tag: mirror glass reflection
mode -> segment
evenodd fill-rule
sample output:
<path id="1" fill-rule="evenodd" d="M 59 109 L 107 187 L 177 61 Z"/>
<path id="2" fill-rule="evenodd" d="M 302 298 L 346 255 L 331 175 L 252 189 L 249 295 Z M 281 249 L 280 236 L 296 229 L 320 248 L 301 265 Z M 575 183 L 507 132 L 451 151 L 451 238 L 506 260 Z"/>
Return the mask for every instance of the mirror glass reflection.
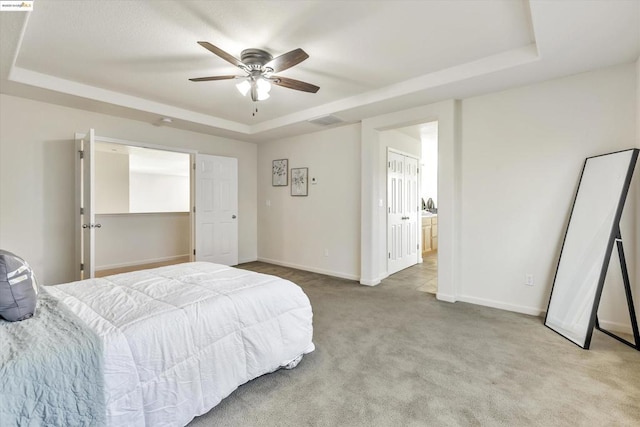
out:
<path id="1" fill-rule="evenodd" d="M 628 172 L 632 164 L 633 150 L 589 158 L 585 162 L 584 168 L 565 238 L 544 324 L 582 347 L 588 346 L 594 326 L 596 303 L 604 279 L 601 275 L 610 242 L 620 219 L 616 217 L 622 198 Z"/>

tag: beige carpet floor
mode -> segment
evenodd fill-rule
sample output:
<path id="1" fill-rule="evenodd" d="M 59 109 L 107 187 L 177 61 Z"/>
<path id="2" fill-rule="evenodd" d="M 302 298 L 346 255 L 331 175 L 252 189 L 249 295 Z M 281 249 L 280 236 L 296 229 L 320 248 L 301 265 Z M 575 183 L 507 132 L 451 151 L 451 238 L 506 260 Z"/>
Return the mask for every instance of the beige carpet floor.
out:
<path id="1" fill-rule="evenodd" d="M 454 304 L 437 301 L 434 295 L 417 291 L 427 274 L 428 263 L 411 268 L 392 276 L 376 287 L 365 287 L 351 281 L 255 262 L 239 267 L 285 277 L 299 284 L 310 298 L 314 312 L 314 340 L 317 350 L 305 357 L 297 368 L 290 371 L 282 370 L 261 377 L 242 386 L 208 413 L 195 419 L 189 426 L 636 426 L 640 425 L 640 353 L 599 332 L 595 331 L 590 351 L 583 350 L 544 326 L 541 318 L 458 302 Z"/>

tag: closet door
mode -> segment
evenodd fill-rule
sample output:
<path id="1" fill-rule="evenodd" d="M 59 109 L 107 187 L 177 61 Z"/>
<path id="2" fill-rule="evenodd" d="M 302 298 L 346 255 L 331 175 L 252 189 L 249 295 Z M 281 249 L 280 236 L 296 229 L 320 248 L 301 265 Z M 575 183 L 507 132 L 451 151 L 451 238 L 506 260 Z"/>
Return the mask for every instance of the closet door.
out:
<path id="1" fill-rule="evenodd" d="M 95 129 L 91 129 L 84 135 L 76 135 L 76 255 L 77 264 L 76 275 L 77 280 L 93 278 L 95 273 L 95 231 L 101 224 L 95 224 L 95 198 L 94 194 L 95 178 L 95 158 L 94 154 L 95 138 Z"/>
<path id="2" fill-rule="evenodd" d="M 228 265 L 238 265 L 238 259 L 238 184 L 237 159 L 233 158 L 198 154 L 196 156 L 195 191 L 196 195 L 195 210 L 195 260 Z"/>

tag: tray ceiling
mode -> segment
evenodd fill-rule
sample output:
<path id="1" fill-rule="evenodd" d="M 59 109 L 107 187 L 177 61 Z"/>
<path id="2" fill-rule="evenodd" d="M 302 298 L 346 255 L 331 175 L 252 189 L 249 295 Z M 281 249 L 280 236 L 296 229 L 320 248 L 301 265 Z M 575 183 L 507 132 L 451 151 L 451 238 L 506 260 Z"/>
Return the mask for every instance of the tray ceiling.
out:
<path id="1" fill-rule="evenodd" d="M 34 2 L 34 12 L 2 13 L 2 92 L 151 121 L 170 116 L 174 126 L 251 141 L 256 141 L 322 129 L 306 121 L 331 114 L 351 123 L 366 117 L 449 98 L 463 97 L 637 59 L 640 51 L 640 2 L 442 1 L 241 1 L 40 1 Z M 278 74 L 318 85 L 321 91 L 314 94 L 273 87 L 270 99 L 258 103 L 258 115 L 252 116 L 253 102 L 238 93 L 232 80 L 194 83 L 187 80 L 192 77 L 243 73 L 195 43 L 201 40 L 208 41 L 237 57 L 244 48 L 261 48 L 276 56 L 300 47 L 311 56 L 304 63 Z"/>

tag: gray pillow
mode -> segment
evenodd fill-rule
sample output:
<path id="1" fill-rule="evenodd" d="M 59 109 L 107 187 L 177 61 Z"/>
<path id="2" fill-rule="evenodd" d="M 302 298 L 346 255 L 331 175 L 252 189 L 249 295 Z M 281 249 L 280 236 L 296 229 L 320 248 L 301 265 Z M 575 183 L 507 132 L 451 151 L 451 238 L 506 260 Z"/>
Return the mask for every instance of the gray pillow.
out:
<path id="1" fill-rule="evenodd" d="M 0 317 L 10 321 L 18 321 L 28 319 L 34 315 L 37 301 L 37 294 L 38 290 L 36 280 L 32 270 L 26 261 L 12 253 L 0 249 Z"/>

